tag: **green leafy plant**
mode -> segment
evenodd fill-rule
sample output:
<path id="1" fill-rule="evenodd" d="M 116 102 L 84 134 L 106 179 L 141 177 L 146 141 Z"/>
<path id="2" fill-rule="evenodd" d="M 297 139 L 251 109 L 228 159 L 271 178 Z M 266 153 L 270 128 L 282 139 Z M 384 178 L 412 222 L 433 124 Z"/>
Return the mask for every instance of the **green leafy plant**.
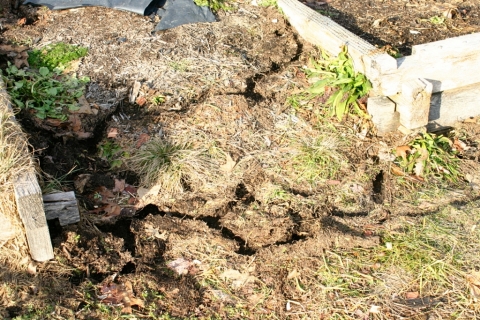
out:
<path id="1" fill-rule="evenodd" d="M 434 16 L 429 19 L 430 23 L 435 24 L 443 24 L 445 21 L 445 17 L 441 16 Z"/>
<path id="2" fill-rule="evenodd" d="M 30 65 L 35 68 L 46 67 L 52 70 L 53 69 L 58 68 L 63 70 L 68 66 L 71 61 L 77 60 L 87 55 L 88 49 L 84 47 L 67 44 L 60 42 L 59 43 L 53 44 L 40 49 L 36 49 L 29 52 L 29 56 L 28 61 Z"/>
<path id="3" fill-rule="evenodd" d="M 90 80 L 88 77 L 77 78 L 76 76 L 65 75 L 61 75 L 61 70 L 57 69 L 51 70 L 46 67 L 40 67 L 39 71 L 33 70 L 26 71 L 9 64 L 5 71 L 5 74 L 3 78 L 14 105 L 21 109 L 34 109 L 37 117 L 41 119 L 50 118 L 55 118 L 64 121 L 67 119 L 67 111 L 73 111 L 78 110 L 78 98 L 84 94 L 85 86 Z"/>
<path id="4" fill-rule="evenodd" d="M 452 149 L 453 142 L 449 138 L 442 135 L 437 135 L 425 133 L 416 138 L 406 146 L 398 147 L 396 151 L 397 157 L 395 161 L 407 174 L 413 174 L 416 178 L 428 180 L 432 179 L 437 180 L 447 180 L 451 182 L 457 182 L 461 174 L 459 169 L 460 161 L 456 155 L 458 153 Z"/>
<path id="5" fill-rule="evenodd" d="M 320 61 L 316 61 L 312 60 L 313 68 L 307 70 L 307 76 L 312 79 L 319 79 L 307 90 L 310 94 L 309 98 L 312 99 L 318 96 L 326 94 L 326 87 L 332 88 L 333 92 L 326 103 L 330 110 L 330 115 L 335 116 L 341 121 L 345 115 L 351 112 L 356 112 L 357 114 L 366 115 L 360 107 L 358 103 L 359 99 L 367 95 L 371 88 L 371 84 L 364 74 L 356 72 L 354 69 L 353 62 L 348 55 L 347 48 L 343 48 L 336 58 L 329 58 L 324 55 L 324 59 Z"/>
<path id="6" fill-rule="evenodd" d="M 159 96 L 154 96 L 151 100 L 152 104 L 153 104 L 157 106 L 162 104 L 165 103 L 166 99 L 165 96 L 161 95 L 157 95 Z"/>
<path id="7" fill-rule="evenodd" d="M 122 152 L 122 148 L 119 145 L 109 140 L 99 145 L 99 153 L 100 157 L 110 163 L 112 169 L 118 167 L 122 166 L 122 160 L 118 158 L 120 158 L 120 156 L 124 156 L 126 155 Z"/>
<path id="8" fill-rule="evenodd" d="M 232 6 L 228 5 L 228 0 L 194 0 L 195 4 L 199 6 L 205 7 L 209 7 L 212 11 L 216 12 L 220 10 L 228 11 L 232 10 Z"/>

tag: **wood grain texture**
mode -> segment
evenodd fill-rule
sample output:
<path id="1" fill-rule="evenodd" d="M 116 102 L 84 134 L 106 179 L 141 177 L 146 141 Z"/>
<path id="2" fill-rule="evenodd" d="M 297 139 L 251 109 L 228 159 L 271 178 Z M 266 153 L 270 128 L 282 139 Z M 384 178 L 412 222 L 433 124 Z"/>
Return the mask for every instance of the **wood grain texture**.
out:
<path id="1" fill-rule="evenodd" d="M 420 45 L 413 46 L 413 55 L 397 59 L 398 69 L 395 73 L 381 76 L 379 80 L 376 93 L 382 95 L 390 96 L 399 93 L 403 82 L 415 78 L 424 78 L 433 84 L 433 93 L 445 91 L 463 87 L 480 82 L 480 33 L 476 33 Z"/>
<path id="2" fill-rule="evenodd" d="M 449 126 L 453 126 L 455 122 L 466 119 L 470 117 L 480 116 L 480 105 L 479 101 L 480 93 L 480 84 L 473 84 L 468 86 L 433 94 L 430 102 L 429 121 L 427 128 L 430 131 L 442 129 Z"/>
<path id="3" fill-rule="evenodd" d="M 425 79 L 419 78 L 403 82 L 401 92 L 399 95 L 393 96 L 391 98 L 396 104 L 396 111 L 400 113 L 400 123 L 408 129 L 415 129 L 427 125 L 430 106 L 430 102 L 432 94 L 432 83 L 431 83 Z"/>
<path id="4" fill-rule="evenodd" d="M 61 226 L 76 223 L 80 221 L 80 218 L 78 206 L 74 191 L 64 192 L 60 193 L 48 194 L 43 196 L 43 200 L 46 219 L 49 220 L 58 218 Z"/>
<path id="5" fill-rule="evenodd" d="M 47 261 L 54 257 L 49 231 L 46 220 L 43 204 L 42 194 L 35 173 L 32 169 L 20 174 L 15 181 L 14 186 L 15 197 L 17 205 L 17 210 L 24 225 L 26 233 L 27 240 L 32 258 L 37 261 Z"/>

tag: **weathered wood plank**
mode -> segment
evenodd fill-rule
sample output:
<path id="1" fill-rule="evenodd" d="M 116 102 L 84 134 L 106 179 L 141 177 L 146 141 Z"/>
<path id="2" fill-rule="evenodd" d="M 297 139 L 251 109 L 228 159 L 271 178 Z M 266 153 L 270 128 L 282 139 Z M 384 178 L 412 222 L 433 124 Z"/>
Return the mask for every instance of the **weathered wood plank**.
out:
<path id="1" fill-rule="evenodd" d="M 414 55 L 404 57 L 397 59 L 398 69 L 395 73 L 381 76 L 376 94 L 390 96 L 399 93 L 403 82 L 415 77 L 427 79 L 433 86 L 433 93 L 459 88 L 476 83 L 480 83 L 480 33 L 467 35 L 415 46 L 413 48 Z"/>
<path id="2" fill-rule="evenodd" d="M 18 176 L 14 184 L 15 197 L 17 205 L 17 209 L 25 228 L 27 240 L 32 258 L 37 261 L 46 261 L 52 259 L 54 255 L 43 206 L 42 194 L 34 170 L 28 170 Z"/>
<path id="3" fill-rule="evenodd" d="M 414 79 L 409 81 L 405 81 L 402 85 L 401 93 L 396 96 L 392 96 L 391 98 L 396 104 L 396 111 L 400 113 L 400 123 L 408 129 L 415 129 L 427 125 L 432 93 L 432 83 L 422 78 Z"/>
<path id="4" fill-rule="evenodd" d="M 330 54 L 337 55 L 340 51 L 342 46 L 346 45 L 354 63 L 356 70 L 365 74 L 372 80 L 381 74 L 394 72 L 397 67 L 396 60 L 387 54 L 379 52 L 376 47 L 347 30 L 335 22 L 306 6 L 296 0 L 279 0 L 278 5 L 283 11 L 287 17 L 291 25 L 295 28 L 302 38 L 311 43 L 319 46 Z"/>
<path id="5" fill-rule="evenodd" d="M 387 97 L 379 96 L 381 97 L 369 97 L 367 102 L 368 112 L 372 116 L 372 120 L 377 130 L 377 134 L 381 135 L 389 132 L 396 131 L 400 124 L 399 120 L 400 114 L 396 110 L 396 104 L 391 100 Z"/>
<path id="6" fill-rule="evenodd" d="M 47 221 L 48 220 L 54 219 L 58 218 L 61 226 L 76 223 L 80 221 L 80 218 L 77 200 L 73 191 L 65 192 L 52 194 L 48 194 L 43 196 L 44 208 Z"/>
<path id="7" fill-rule="evenodd" d="M 433 94 L 430 104 L 429 118 L 429 122 L 427 126 L 427 130 L 431 131 L 454 125 L 456 121 L 464 120 L 470 117 L 480 116 L 480 83 L 464 87 Z"/>

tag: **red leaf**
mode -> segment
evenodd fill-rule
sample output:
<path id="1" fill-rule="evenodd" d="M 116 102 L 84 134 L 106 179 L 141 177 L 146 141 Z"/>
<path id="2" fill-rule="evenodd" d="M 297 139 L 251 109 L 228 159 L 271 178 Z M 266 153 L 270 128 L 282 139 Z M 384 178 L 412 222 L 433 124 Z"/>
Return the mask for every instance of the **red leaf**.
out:
<path id="1" fill-rule="evenodd" d="M 150 136 L 148 134 L 144 133 L 141 133 L 137 141 L 136 146 L 138 148 L 140 147 L 148 141 L 150 140 Z"/>

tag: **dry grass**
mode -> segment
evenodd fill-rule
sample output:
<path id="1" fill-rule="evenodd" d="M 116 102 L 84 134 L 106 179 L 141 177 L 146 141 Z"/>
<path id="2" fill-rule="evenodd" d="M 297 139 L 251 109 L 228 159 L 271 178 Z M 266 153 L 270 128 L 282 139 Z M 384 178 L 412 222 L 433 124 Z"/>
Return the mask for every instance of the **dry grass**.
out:
<path id="1" fill-rule="evenodd" d="M 219 184 L 224 173 L 221 169 L 222 163 L 226 162 L 226 155 L 224 151 L 217 147 L 215 141 L 208 139 L 205 135 L 199 134 L 194 136 L 177 136 L 171 141 L 164 138 L 156 138 L 148 142 L 128 159 L 131 168 L 142 177 L 142 182 L 145 186 L 150 187 L 154 185 L 159 185 L 162 194 L 171 196 L 188 191 L 194 191 L 207 192 L 216 188 Z"/>
<path id="2" fill-rule="evenodd" d="M 19 260 L 26 255 L 26 245 L 23 233 L 22 224 L 17 214 L 13 186 L 13 180 L 18 173 L 32 166 L 32 160 L 28 148 L 27 139 L 21 128 L 14 119 L 13 112 L 8 109 L 8 96 L 4 93 L 0 98 L 0 209 L 2 220 L 7 221 L 11 224 L 11 229 L 8 237 L 1 237 L 0 242 L 0 260 L 5 263 L 7 261 L 14 262 Z M 4 236 L 9 233 L 7 228 L 2 223 L 2 235 Z"/>

